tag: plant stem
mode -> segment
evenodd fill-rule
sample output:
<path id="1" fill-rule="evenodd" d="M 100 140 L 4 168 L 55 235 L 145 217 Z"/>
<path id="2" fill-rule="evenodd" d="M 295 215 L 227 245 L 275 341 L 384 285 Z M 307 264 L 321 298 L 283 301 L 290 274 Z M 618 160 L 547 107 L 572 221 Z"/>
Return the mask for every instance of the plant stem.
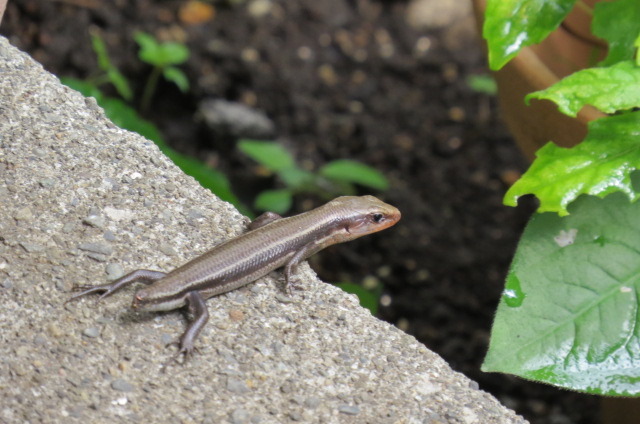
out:
<path id="1" fill-rule="evenodd" d="M 148 108 L 151 99 L 153 95 L 162 71 L 162 67 L 155 66 L 152 71 L 146 83 L 141 101 L 141 111 L 145 112 Z"/>

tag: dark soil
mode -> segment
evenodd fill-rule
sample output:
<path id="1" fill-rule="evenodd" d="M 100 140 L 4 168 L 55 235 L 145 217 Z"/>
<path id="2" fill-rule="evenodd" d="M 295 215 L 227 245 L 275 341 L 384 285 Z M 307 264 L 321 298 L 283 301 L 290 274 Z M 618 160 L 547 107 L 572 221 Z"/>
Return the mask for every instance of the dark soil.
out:
<path id="1" fill-rule="evenodd" d="M 359 281 L 376 278 L 385 286 L 380 316 L 406 330 L 508 406 L 536 424 L 597 423 L 598 399 L 502 375 L 483 374 L 479 369 L 487 347 L 492 320 L 519 235 L 534 205 L 507 208 L 500 202 L 509 183 L 527 166 L 499 119 L 495 99 L 471 90 L 465 81 L 469 75 L 487 73 L 469 16 L 454 20 L 440 29 L 415 30 L 406 23 L 406 1 L 305 0 L 267 3 L 237 1 L 215 2 L 215 18 L 201 24 L 186 24 L 177 11 L 184 2 L 140 0 L 108 2 L 109 7 L 96 0 L 10 0 L 0 32 L 56 75 L 87 77 L 98 69 L 87 29 L 98 28 L 107 43 L 112 60 L 134 84 L 138 99 L 150 69 L 139 61 L 132 33 L 141 29 L 164 39 L 184 40 L 193 53 L 184 68 L 192 85 L 189 94 L 181 94 L 173 85 L 163 82 L 146 117 L 158 125 L 173 148 L 196 156 L 228 174 L 238 195 L 249 205 L 257 192 L 279 182 L 259 175 L 254 164 L 235 149 L 233 139 L 210 131 L 196 115 L 199 102 L 209 97 L 238 101 L 262 111 L 275 123 L 277 136 L 305 167 L 315 169 L 336 158 L 353 158 L 377 168 L 389 177 L 393 188 L 379 195 L 403 212 L 402 222 L 391 230 L 331 249 L 313 259 L 313 266 L 326 281 Z M 320 200 L 309 197 L 298 200 L 297 211 L 316 205 Z M 255 4 L 271 6 L 266 16 L 256 17 Z"/>

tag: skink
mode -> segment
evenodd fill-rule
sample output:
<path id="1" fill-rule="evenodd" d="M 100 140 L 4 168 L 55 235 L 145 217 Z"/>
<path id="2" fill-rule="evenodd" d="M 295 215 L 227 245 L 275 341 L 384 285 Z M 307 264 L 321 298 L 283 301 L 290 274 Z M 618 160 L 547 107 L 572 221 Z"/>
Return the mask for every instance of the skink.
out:
<path id="1" fill-rule="evenodd" d="M 133 283 L 139 282 L 149 285 L 135 292 L 132 308 L 141 311 L 165 311 L 187 306 L 193 318 L 178 342 L 179 350 L 176 356 L 183 354 L 187 357 L 194 349 L 194 342 L 209 318 L 204 299 L 233 290 L 256 280 L 274 270 L 284 266 L 285 290 L 290 291 L 292 275 L 297 264 L 327 246 L 352 240 L 393 226 L 399 220 L 401 215 L 398 209 L 372 196 L 344 196 L 335 199 L 315 209 L 295 216 L 284 218 L 272 213 L 266 213 L 257 218 L 249 227 L 249 231 L 218 246 L 168 273 L 142 269 L 134 271 L 109 284 L 77 287 L 82 291 L 68 300 L 73 300 L 91 293 L 101 293 L 99 300 Z"/>

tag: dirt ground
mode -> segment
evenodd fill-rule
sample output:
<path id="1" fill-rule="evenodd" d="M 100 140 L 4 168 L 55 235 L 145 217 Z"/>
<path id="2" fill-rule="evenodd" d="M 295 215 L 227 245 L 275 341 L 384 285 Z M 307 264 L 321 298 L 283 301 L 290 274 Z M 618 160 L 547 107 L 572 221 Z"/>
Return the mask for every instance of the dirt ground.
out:
<path id="1" fill-rule="evenodd" d="M 401 209 L 404 218 L 395 229 L 323 252 L 311 262 L 324 281 L 378 281 L 385 286 L 380 316 L 413 335 L 463 373 L 534 424 L 597 423 L 598 399 L 511 377 L 479 372 L 488 343 L 491 324 L 517 240 L 534 206 L 532 201 L 515 209 L 502 206 L 502 196 L 508 186 L 527 166 L 499 119 L 495 98 L 471 90 L 466 77 L 487 73 L 467 2 L 440 0 L 388 1 L 354 0 L 295 1 L 235 0 L 207 2 L 211 9 L 196 9 L 195 15 L 188 15 L 184 1 L 114 0 L 107 9 L 100 0 L 10 0 L 0 32 L 55 74 L 84 78 L 95 73 L 97 66 L 89 36 L 89 27 L 100 30 L 113 61 L 133 83 L 138 99 L 150 69 L 138 60 L 133 31 L 144 30 L 161 38 L 184 41 L 192 51 L 188 63 L 182 67 L 191 82 L 190 92 L 182 94 L 172 85 L 164 82 L 145 116 L 158 125 L 173 148 L 197 156 L 228 175 L 236 192 L 248 205 L 259 191 L 279 183 L 262 175 L 252 162 L 235 149 L 235 137 L 212 130 L 199 118 L 198 105 L 205 99 L 223 99 L 239 102 L 265 113 L 275 124 L 275 134 L 307 169 L 315 169 L 336 158 L 351 158 L 371 165 L 389 177 L 392 187 L 380 196 Z M 309 197 L 296 201 L 297 212 L 320 201 Z"/>

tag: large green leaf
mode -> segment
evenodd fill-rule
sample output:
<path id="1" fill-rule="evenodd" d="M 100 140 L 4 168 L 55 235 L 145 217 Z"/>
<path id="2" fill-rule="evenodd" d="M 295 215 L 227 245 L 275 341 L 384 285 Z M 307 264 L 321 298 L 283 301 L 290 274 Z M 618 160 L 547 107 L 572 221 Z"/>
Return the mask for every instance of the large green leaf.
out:
<path id="1" fill-rule="evenodd" d="M 582 143 L 570 149 L 559 147 L 549 142 L 536 153 L 537 158 L 523 176 L 507 191 L 504 201 L 506 205 L 515 206 L 519 197 L 526 194 L 535 194 L 540 202 L 539 212 L 553 211 L 563 215 L 567 214 L 567 205 L 581 194 L 589 194 L 601 197 L 616 191 L 624 192 L 630 199 L 635 200 L 640 196 L 634 189 L 631 182 L 631 172 L 640 168 L 640 112 L 632 112 L 603 118 L 590 123 L 588 135 Z"/>
<path id="2" fill-rule="evenodd" d="M 278 143 L 273 142 L 250 140 L 242 140 L 238 142 L 238 147 L 242 152 L 273 172 L 277 172 L 295 167 L 295 160 L 288 150 Z"/>
<path id="3" fill-rule="evenodd" d="M 634 55 L 634 42 L 640 33 L 640 8 L 637 0 L 618 0 L 611 2 L 600 2 L 595 5 L 593 17 L 592 30 L 594 35 L 608 40 L 608 55 L 601 65 L 610 65 L 620 61 L 628 60 L 632 60 Z"/>
<path id="4" fill-rule="evenodd" d="M 284 214 L 291 208 L 293 201 L 293 194 L 291 190 L 287 189 L 279 189 L 277 190 L 265 190 L 260 193 L 255 200 L 254 205 L 256 209 L 264 211 L 270 211 L 279 214 Z"/>
<path id="5" fill-rule="evenodd" d="M 296 166 L 293 167 L 280 169 L 277 173 L 278 176 L 286 186 L 297 191 L 313 191 L 317 185 L 315 176 L 312 172 L 301 169 Z"/>
<path id="6" fill-rule="evenodd" d="M 522 377 L 576 390 L 599 394 L 639 396 L 640 392 L 640 311 L 638 303 L 640 298 L 640 203 L 631 203 L 620 193 L 601 199 L 584 195 L 571 205 L 571 215 L 563 218 L 551 213 L 536 214 L 527 227 L 516 252 L 493 327 L 489 350 L 482 367 L 483 371 L 511 373 Z"/>
<path id="7" fill-rule="evenodd" d="M 511 58 L 515 57 L 521 48 L 527 46 L 541 42 L 551 32 L 556 29 L 571 9 L 577 0 L 488 0 L 485 12 L 485 19 L 483 29 L 483 35 L 488 43 L 490 68 L 494 70 L 501 69 Z"/>
<path id="8" fill-rule="evenodd" d="M 589 104 L 606 113 L 613 113 L 617 111 L 629 109 L 640 106 L 640 68 L 631 61 L 624 61 L 609 67 L 591 68 L 582 70 L 568 76 L 547 89 L 528 94 L 525 98 L 525 102 L 532 98 L 551 100 L 558 104 L 559 110 L 567 115 L 575 117 L 583 106 Z"/>
<path id="9" fill-rule="evenodd" d="M 99 105 L 104 97 L 105 97 L 96 85 L 85 81 L 70 77 L 60 77 L 61 83 L 79 92 L 86 97 L 94 97 Z"/>
<path id="10" fill-rule="evenodd" d="M 196 179 L 202 186 L 210 190 L 221 199 L 233 204 L 240 212 L 248 216 L 252 216 L 250 209 L 245 206 L 235 195 L 232 190 L 229 180 L 224 174 L 208 166 L 199 160 L 192 157 L 186 156 L 174 150 L 167 146 L 161 147 L 162 152 L 170 158 L 182 171 Z"/>
<path id="11" fill-rule="evenodd" d="M 356 161 L 345 159 L 330 161 L 319 170 L 320 175 L 332 179 L 344 182 L 358 184 L 379 190 L 387 190 L 389 183 L 385 176 L 376 169 L 362 163 Z"/>

